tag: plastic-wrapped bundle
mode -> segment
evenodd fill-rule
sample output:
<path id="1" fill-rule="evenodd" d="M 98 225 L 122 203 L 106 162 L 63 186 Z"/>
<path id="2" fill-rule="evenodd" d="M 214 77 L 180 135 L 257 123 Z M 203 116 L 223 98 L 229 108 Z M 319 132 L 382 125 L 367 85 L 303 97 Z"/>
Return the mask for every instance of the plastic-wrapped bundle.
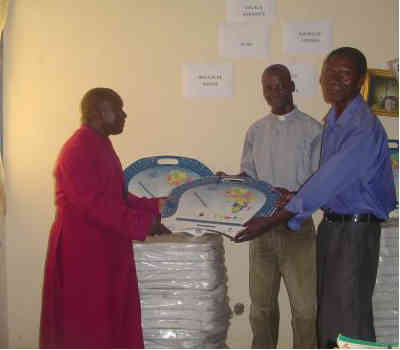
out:
<path id="1" fill-rule="evenodd" d="M 165 236 L 156 236 L 150 237 L 143 243 L 134 242 L 134 251 L 140 291 L 142 314 L 142 324 L 146 348 L 226 348 L 226 336 L 231 312 L 227 301 L 226 286 L 226 271 L 224 263 L 224 252 L 222 238 L 213 234 L 196 237 L 182 233 Z"/>
<path id="2" fill-rule="evenodd" d="M 226 348 L 225 342 L 227 333 L 227 328 L 220 326 L 213 332 L 208 332 L 180 329 L 143 329 L 144 336 L 145 348 L 173 348 L 177 349 L 182 348 L 189 348 L 193 349 L 196 348 L 209 349 Z"/>
<path id="3" fill-rule="evenodd" d="M 392 218 L 382 224 L 379 263 L 376 284 L 373 297 L 374 316 L 374 320 L 377 342 L 382 343 L 399 343 L 399 292 L 398 287 L 399 281 L 398 222 L 398 218 Z"/>

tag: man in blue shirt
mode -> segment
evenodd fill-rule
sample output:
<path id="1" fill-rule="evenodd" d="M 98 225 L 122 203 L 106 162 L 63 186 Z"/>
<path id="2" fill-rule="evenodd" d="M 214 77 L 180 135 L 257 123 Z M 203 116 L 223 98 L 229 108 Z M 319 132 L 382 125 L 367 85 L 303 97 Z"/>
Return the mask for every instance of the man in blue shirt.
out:
<path id="1" fill-rule="evenodd" d="M 319 347 L 324 348 L 335 343 L 339 333 L 350 337 L 371 341 L 375 340 L 372 311 L 372 296 L 375 283 L 378 263 L 380 236 L 380 221 L 387 219 L 389 212 L 394 209 L 396 204 L 394 182 L 387 142 L 387 135 L 381 123 L 359 94 L 367 72 L 367 64 L 365 56 L 358 50 L 350 47 L 343 47 L 333 51 L 327 56 L 322 69 L 320 81 L 325 101 L 333 106 L 327 115 L 322 140 L 322 148 L 319 170 L 295 193 L 283 192 L 287 204 L 271 217 L 251 219 L 246 225 L 248 227 L 236 236 L 235 241 L 240 242 L 254 239 L 282 222 L 287 221 L 290 228 L 296 230 L 304 219 L 321 207 L 324 211 L 324 217 L 318 229 L 317 249 L 318 291 L 318 333 Z"/>

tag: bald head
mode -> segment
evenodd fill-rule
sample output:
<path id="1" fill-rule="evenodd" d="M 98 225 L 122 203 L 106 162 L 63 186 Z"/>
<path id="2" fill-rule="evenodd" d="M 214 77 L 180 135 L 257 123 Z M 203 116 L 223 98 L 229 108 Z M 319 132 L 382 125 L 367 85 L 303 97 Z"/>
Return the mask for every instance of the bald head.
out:
<path id="1" fill-rule="evenodd" d="M 97 87 L 90 90 L 83 96 L 81 103 L 81 119 L 84 124 L 90 123 L 93 119 L 97 117 L 99 110 L 104 103 L 111 103 L 121 105 L 123 104 L 121 97 L 113 90 L 108 88 Z"/>
<path id="2" fill-rule="evenodd" d="M 105 136 L 113 135 L 121 133 L 123 130 L 126 114 L 123 109 L 123 102 L 121 98 L 114 90 L 107 88 L 94 88 L 87 92 L 82 99 L 81 104 L 81 117 L 82 123 L 94 129 L 101 134 Z"/>

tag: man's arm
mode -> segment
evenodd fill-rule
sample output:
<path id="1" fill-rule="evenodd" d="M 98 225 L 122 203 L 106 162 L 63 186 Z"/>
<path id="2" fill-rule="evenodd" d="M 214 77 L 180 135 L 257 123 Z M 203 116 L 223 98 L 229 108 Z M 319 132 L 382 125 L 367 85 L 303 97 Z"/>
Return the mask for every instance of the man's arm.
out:
<path id="1" fill-rule="evenodd" d="M 289 226 L 293 230 L 298 230 L 300 224 L 299 221 L 311 215 L 329 201 L 335 194 L 345 190 L 347 186 L 351 186 L 356 181 L 365 174 L 367 168 L 374 166 L 374 160 L 379 149 L 376 145 L 376 141 L 372 131 L 356 130 L 353 134 L 349 136 L 341 146 L 342 151 L 335 154 L 321 166 L 311 178 L 303 185 L 299 191 L 288 203 L 285 208 L 280 210 L 274 215 L 270 217 L 261 217 L 252 219 L 246 224 L 246 229 L 240 232 L 235 238 L 235 242 L 242 242 L 253 239 L 268 231 L 275 226 L 287 221 Z"/>
<path id="2" fill-rule="evenodd" d="M 240 168 L 240 172 L 239 176 L 248 177 L 255 179 L 257 179 L 257 174 L 254 157 L 253 156 L 253 146 L 254 140 L 253 129 L 254 128 L 250 127 L 246 134 L 245 140 L 243 146 L 241 158 Z"/>
<path id="3" fill-rule="evenodd" d="M 150 198 L 138 197 L 128 192 L 126 196 L 126 201 L 129 208 L 136 209 L 147 210 L 151 212 L 156 215 L 157 215 L 161 212 L 159 209 L 159 198 Z"/>
<path id="4" fill-rule="evenodd" d="M 155 214 L 155 217 L 151 226 L 149 234 L 154 235 L 170 234 L 172 233 L 166 226 L 161 223 L 161 213 L 169 197 L 144 198 L 140 198 L 130 193 L 128 193 L 127 198 L 128 207 L 141 209 L 143 210 L 147 210 Z"/>
<path id="5" fill-rule="evenodd" d="M 286 209 L 297 214 L 288 223 L 289 228 L 296 230 L 299 228 L 299 222 L 306 217 L 310 216 L 317 210 L 322 207 L 332 198 L 337 194 L 344 191 L 355 183 L 358 179 L 365 179 L 367 173 L 374 173 L 366 170 L 379 166 L 376 162 L 379 151 L 377 144 L 376 136 L 372 130 L 363 130 L 358 129 L 353 131 L 341 145 L 341 151 L 337 152 L 324 162 L 314 174 L 300 189 L 297 195 L 287 204 Z"/>
<path id="6" fill-rule="evenodd" d="M 99 157 L 96 149 L 88 142 L 85 140 L 80 144 L 71 146 L 63 152 L 59 159 L 59 177 L 63 185 L 63 190 L 68 201 L 73 204 L 80 214 L 87 217 L 90 223 L 111 234 L 115 233 L 125 238 L 137 240 L 144 240 L 156 215 L 149 210 L 133 209 L 128 207 L 122 197 L 111 196 L 105 189 L 108 186 L 112 186 L 109 181 L 118 181 L 118 178 L 113 178 L 111 174 L 107 172 L 109 162 L 112 162 L 107 158 Z"/>

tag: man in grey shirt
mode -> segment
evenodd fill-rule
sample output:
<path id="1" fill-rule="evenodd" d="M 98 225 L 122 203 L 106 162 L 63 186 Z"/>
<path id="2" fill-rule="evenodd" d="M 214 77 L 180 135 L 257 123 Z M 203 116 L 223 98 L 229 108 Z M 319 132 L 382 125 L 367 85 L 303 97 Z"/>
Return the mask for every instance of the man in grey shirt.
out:
<path id="1" fill-rule="evenodd" d="M 292 314 L 293 348 L 316 348 L 316 273 L 315 232 L 313 221 L 309 218 L 303 222 L 299 232 L 290 231 L 284 224 L 267 233 L 256 238 L 250 242 L 250 292 L 251 302 L 250 321 L 253 333 L 252 348 L 276 348 L 278 339 L 279 319 L 278 296 L 282 277 L 288 292 Z M 307 180 L 318 167 L 322 127 L 320 123 L 297 109 L 293 103 L 293 93 L 295 88 L 288 69 L 282 65 L 273 65 L 266 68 L 262 76 L 263 93 L 266 101 L 271 106 L 271 113 L 254 123 L 247 132 L 241 160 L 241 175 L 264 181 L 279 189 L 282 194 L 290 194 L 285 189 L 294 192 Z"/>

